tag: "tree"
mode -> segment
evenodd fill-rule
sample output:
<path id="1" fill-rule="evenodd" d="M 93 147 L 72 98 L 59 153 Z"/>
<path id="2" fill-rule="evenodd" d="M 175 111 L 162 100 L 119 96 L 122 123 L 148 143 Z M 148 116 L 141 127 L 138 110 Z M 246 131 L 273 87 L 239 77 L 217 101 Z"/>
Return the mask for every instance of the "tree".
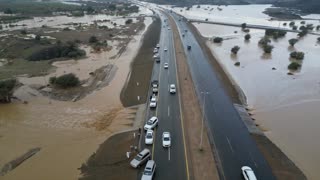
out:
<path id="1" fill-rule="evenodd" d="M 300 64 L 296 62 L 293 62 L 289 64 L 288 67 L 289 70 L 297 70 L 302 66 Z"/>
<path id="2" fill-rule="evenodd" d="M 76 74 L 70 73 L 68 74 L 67 74 L 57 77 L 50 77 L 49 81 L 52 85 L 56 85 L 61 87 L 64 88 L 74 87 L 79 85 L 80 83 L 80 82 L 79 78 L 74 75 Z"/>
<path id="3" fill-rule="evenodd" d="M 4 11 L 4 14 L 13 14 L 13 12 L 10 8 L 6 8 Z"/>
<path id="4" fill-rule="evenodd" d="M 319 24 L 316 28 L 317 32 L 318 31 L 320 30 L 320 26 Z"/>
<path id="5" fill-rule="evenodd" d="M 94 43 L 98 42 L 98 40 L 96 36 L 91 36 L 89 39 L 89 43 Z"/>
<path id="6" fill-rule="evenodd" d="M 307 35 L 308 31 L 306 29 L 304 30 L 303 30 L 300 32 L 298 34 L 299 37 L 305 37 L 303 36 Z"/>
<path id="7" fill-rule="evenodd" d="M 271 53 L 274 47 L 272 45 L 266 44 L 268 45 L 264 45 L 263 48 L 264 52 L 269 54 L 270 53 Z"/>
<path id="8" fill-rule="evenodd" d="M 131 19 L 129 19 L 125 21 L 125 25 L 126 23 L 127 25 L 132 23 L 134 21 Z"/>
<path id="9" fill-rule="evenodd" d="M 223 40 L 223 38 L 219 37 L 215 37 L 213 40 L 214 43 L 221 43 Z"/>
<path id="10" fill-rule="evenodd" d="M 251 35 L 250 34 L 246 34 L 244 37 L 246 41 L 247 39 L 247 41 L 251 39 Z"/>
<path id="11" fill-rule="evenodd" d="M 294 23 L 293 21 L 289 23 L 289 26 L 294 26 L 295 25 L 295 21 Z"/>
<path id="12" fill-rule="evenodd" d="M 303 60 L 304 58 L 304 53 L 303 52 L 299 52 L 295 51 L 291 53 L 290 52 L 290 57 L 293 58 L 297 59 L 298 60 Z"/>
<path id="13" fill-rule="evenodd" d="M 242 23 L 241 25 L 242 29 L 244 29 L 248 26 L 247 25 L 246 23 Z"/>
<path id="14" fill-rule="evenodd" d="M 240 66 L 240 62 L 236 62 L 234 65 L 236 66 Z"/>
<path id="15" fill-rule="evenodd" d="M 40 41 L 41 40 L 41 36 L 40 35 L 36 35 L 35 38 L 36 41 Z"/>
<path id="16" fill-rule="evenodd" d="M 292 26 L 292 30 L 297 30 L 299 28 L 296 26 Z"/>
<path id="17" fill-rule="evenodd" d="M 21 34 L 26 35 L 27 34 L 27 30 L 25 29 L 24 29 L 20 31 Z"/>
<path id="18" fill-rule="evenodd" d="M 317 41 L 320 42 L 320 37 L 319 38 L 318 36 Z"/>
<path id="19" fill-rule="evenodd" d="M 87 12 L 87 14 L 91 14 L 94 13 L 95 10 L 94 9 L 92 6 L 87 6 L 86 10 Z"/>
<path id="20" fill-rule="evenodd" d="M 111 11 L 115 11 L 116 9 L 116 5 L 114 4 L 110 4 L 108 7 L 109 10 Z"/>
<path id="21" fill-rule="evenodd" d="M 305 21 L 301 21 L 300 24 L 305 24 L 306 22 Z"/>
<path id="22" fill-rule="evenodd" d="M 8 103 L 11 102 L 11 98 L 13 94 L 14 87 L 16 86 L 17 81 L 14 79 L 9 79 L 5 80 L 1 80 L 0 83 L 0 102 Z"/>
<path id="23" fill-rule="evenodd" d="M 240 47 L 238 46 L 234 46 L 231 50 L 231 51 L 233 54 L 237 54 L 240 49 Z"/>
<path id="24" fill-rule="evenodd" d="M 268 37 L 264 36 L 266 37 L 261 38 L 258 43 L 260 45 L 264 46 L 271 42 L 271 41 Z"/>
<path id="25" fill-rule="evenodd" d="M 294 46 L 298 41 L 298 39 L 293 38 L 288 41 L 291 46 Z"/>

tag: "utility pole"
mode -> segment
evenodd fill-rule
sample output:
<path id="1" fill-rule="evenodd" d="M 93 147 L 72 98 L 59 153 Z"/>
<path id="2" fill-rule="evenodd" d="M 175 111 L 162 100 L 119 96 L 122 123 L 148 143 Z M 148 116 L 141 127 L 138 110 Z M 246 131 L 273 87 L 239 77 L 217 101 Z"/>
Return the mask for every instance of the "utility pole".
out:
<path id="1" fill-rule="evenodd" d="M 201 134 L 200 141 L 199 150 L 202 151 L 203 149 L 202 144 L 203 146 L 203 132 L 204 124 L 205 108 L 205 103 L 206 95 L 210 94 L 208 93 L 210 92 L 201 92 L 201 95 L 202 93 L 204 97 L 202 98 L 204 98 L 203 103 L 202 115 L 201 130 Z"/>

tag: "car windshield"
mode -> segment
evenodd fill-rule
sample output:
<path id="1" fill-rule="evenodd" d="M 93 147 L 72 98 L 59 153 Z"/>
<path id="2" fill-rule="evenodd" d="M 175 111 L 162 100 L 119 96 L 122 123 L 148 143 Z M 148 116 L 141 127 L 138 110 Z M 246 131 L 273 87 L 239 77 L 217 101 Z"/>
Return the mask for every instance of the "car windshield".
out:
<path id="1" fill-rule="evenodd" d="M 138 161 L 141 161 L 141 157 L 143 157 L 139 154 L 134 158 Z"/>
<path id="2" fill-rule="evenodd" d="M 168 137 L 164 137 L 164 141 L 169 141 L 171 139 Z"/>
<path id="3" fill-rule="evenodd" d="M 148 138 L 152 138 L 152 135 L 153 134 L 149 133 L 145 136 Z"/>
<path id="4" fill-rule="evenodd" d="M 152 125 L 153 123 L 152 119 L 151 121 L 150 119 L 148 122 L 147 120 L 147 125 Z"/>
<path id="5" fill-rule="evenodd" d="M 144 175 L 151 175 L 152 173 L 153 172 L 149 169 L 147 169 L 144 171 Z"/>

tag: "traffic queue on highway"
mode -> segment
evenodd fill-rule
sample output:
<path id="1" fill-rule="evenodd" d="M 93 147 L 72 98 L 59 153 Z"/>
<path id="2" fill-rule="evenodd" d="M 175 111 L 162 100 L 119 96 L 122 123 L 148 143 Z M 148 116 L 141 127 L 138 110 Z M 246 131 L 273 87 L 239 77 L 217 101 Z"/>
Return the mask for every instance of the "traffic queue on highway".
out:
<path id="1" fill-rule="evenodd" d="M 150 149 L 146 148 L 139 152 L 136 156 L 130 163 L 131 166 L 135 168 L 139 168 L 146 164 L 143 173 L 141 180 L 153 179 L 155 171 L 156 165 L 155 161 L 151 159 L 151 154 Z M 153 116 L 149 119 L 148 119 L 143 128 L 146 131 L 145 136 L 145 144 L 148 145 L 153 145 L 154 139 L 155 141 L 154 131 L 155 129 L 158 125 L 159 121 L 158 117 L 154 116 Z M 151 109 L 156 109 L 157 107 L 158 98 L 159 90 L 159 81 L 154 79 L 151 83 L 151 89 L 152 95 L 150 96 L 149 107 Z M 171 136 L 170 132 L 166 131 L 165 130 L 162 134 L 162 146 L 165 148 L 170 148 L 171 146 Z M 157 44 L 153 51 L 154 55 L 153 58 L 156 63 L 160 63 L 160 44 Z M 176 92 L 176 88 L 175 84 L 170 84 L 168 88 L 170 94 L 174 95 Z M 167 70 L 169 69 L 169 63 L 165 61 L 163 68 Z M 169 50 L 165 47 L 162 51 L 166 52 Z"/>

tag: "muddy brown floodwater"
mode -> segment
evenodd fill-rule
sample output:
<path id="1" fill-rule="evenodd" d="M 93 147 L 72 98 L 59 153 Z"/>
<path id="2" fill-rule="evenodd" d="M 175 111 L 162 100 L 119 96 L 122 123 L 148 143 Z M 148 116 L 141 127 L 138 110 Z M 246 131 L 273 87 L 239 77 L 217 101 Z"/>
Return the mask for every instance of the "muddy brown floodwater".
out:
<path id="1" fill-rule="evenodd" d="M 320 106 L 320 82 L 318 78 L 320 75 L 319 69 L 320 65 L 319 57 L 320 53 L 319 49 L 320 45 L 316 40 L 318 36 L 310 34 L 303 38 L 301 38 L 294 48 L 289 47 L 288 40 L 296 37 L 296 33 L 287 33 L 286 37 L 272 40 L 271 44 L 275 47 L 271 55 L 265 55 L 262 50 L 258 45 L 259 39 L 264 36 L 264 31 L 260 30 L 253 30 L 251 34 L 252 37 L 249 42 L 244 41 L 244 35 L 238 27 L 239 34 L 231 33 L 238 28 L 216 25 L 203 25 L 195 23 L 200 32 L 207 37 L 220 36 L 226 39 L 220 44 L 216 44 L 208 41 L 207 44 L 224 69 L 231 78 L 242 90 L 246 96 L 247 103 L 256 121 L 266 134 L 306 175 L 308 179 L 315 180 L 320 179 L 318 162 L 320 161 L 320 143 L 314 139 L 320 139 L 320 132 L 318 129 L 320 126 L 318 107 Z M 289 54 L 294 51 L 300 51 L 305 52 L 305 57 L 302 63 L 302 68 L 291 76 L 287 75 L 289 71 L 287 67 L 292 60 L 289 58 Z M 230 49 L 236 45 L 241 46 L 237 56 L 231 55 Z M 240 67 L 234 66 L 235 62 L 241 62 Z"/>
<path id="2" fill-rule="evenodd" d="M 57 68 L 55 73 L 59 74 L 69 70 L 74 72 L 82 78 L 86 78 L 89 72 L 101 65 L 112 63 L 118 68 L 116 73 L 109 85 L 95 92 L 76 102 L 66 102 L 51 100 L 43 96 L 33 89 L 28 86 L 32 84 L 44 84 L 48 77 L 20 78 L 25 84 L 14 93 L 19 99 L 28 101 L 27 105 L 15 100 L 10 104 L 0 104 L 0 167 L 23 154 L 31 148 L 40 147 L 41 151 L 1 178 L 5 180 L 26 179 L 45 179 L 49 180 L 64 179 L 78 179 L 80 171 L 78 169 L 97 148 L 99 144 L 114 132 L 134 127 L 133 126 L 133 113 L 137 110 L 131 109 L 127 109 L 122 106 L 120 100 L 120 92 L 124 84 L 130 69 L 130 64 L 141 44 L 141 40 L 146 29 L 152 22 L 152 18 L 145 18 L 145 29 L 135 35 L 122 55 L 115 60 L 111 60 L 109 54 L 105 55 L 95 55 L 89 54 L 89 58 L 76 62 L 70 61 L 55 63 Z M 108 53 L 115 55 L 112 51 Z"/>

